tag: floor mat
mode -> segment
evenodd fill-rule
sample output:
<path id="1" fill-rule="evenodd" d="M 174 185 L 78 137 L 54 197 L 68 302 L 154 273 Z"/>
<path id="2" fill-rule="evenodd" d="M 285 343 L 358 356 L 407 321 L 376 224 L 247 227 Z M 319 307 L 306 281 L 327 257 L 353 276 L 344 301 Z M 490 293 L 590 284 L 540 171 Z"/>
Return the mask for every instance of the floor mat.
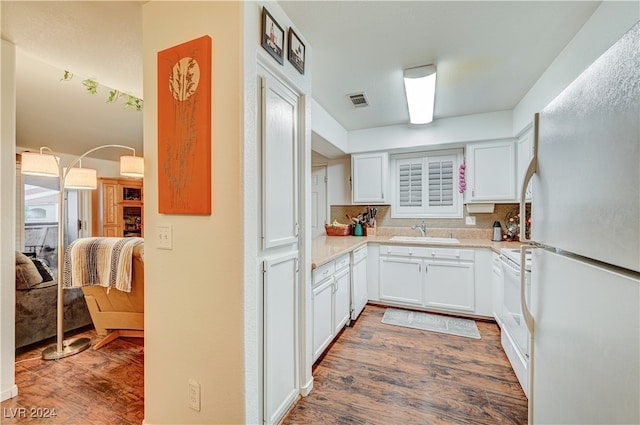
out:
<path id="1" fill-rule="evenodd" d="M 382 319 L 382 323 L 393 325 L 449 334 L 471 338 L 480 339 L 481 337 L 475 322 L 476 321 L 440 315 L 420 312 L 391 308 L 387 308 Z"/>

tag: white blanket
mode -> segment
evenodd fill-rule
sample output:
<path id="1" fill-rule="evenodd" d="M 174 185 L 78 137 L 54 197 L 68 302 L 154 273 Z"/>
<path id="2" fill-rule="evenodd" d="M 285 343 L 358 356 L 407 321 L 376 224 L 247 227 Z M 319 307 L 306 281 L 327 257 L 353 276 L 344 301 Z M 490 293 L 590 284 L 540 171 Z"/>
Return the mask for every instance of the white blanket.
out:
<path id="1" fill-rule="evenodd" d="M 131 292 L 132 268 L 133 251 L 135 247 L 144 242 L 142 238 L 97 237 L 98 238 L 81 238 L 74 241 L 66 248 L 64 262 L 64 275 L 63 286 L 67 288 L 89 285 L 97 285 L 109 288 L 113 287 L 124 292 Z"/>

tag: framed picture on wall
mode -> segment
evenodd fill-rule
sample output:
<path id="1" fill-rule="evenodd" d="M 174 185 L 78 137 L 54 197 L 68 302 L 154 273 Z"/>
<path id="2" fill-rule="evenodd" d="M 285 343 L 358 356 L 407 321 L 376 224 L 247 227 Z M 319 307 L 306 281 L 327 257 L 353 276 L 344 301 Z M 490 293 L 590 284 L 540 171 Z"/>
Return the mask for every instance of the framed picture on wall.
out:
<path id="1" fill-rule="evenodd" d="M 283 64 L 284 40 L 284 31 L 267 10 L 267 9 L 263 7 L 262 12 L 262 40 L 261 45 L 269 54 L 281 64 Z"/>
<path id="2" fill-rule="evenodd" d="M 288 35 L 288 59 L 298 71 L 302 74 L 304 74 L 305 58 L 305 45 L 301 41 L 297 35 L 292 28 L 289 28 Z"/>

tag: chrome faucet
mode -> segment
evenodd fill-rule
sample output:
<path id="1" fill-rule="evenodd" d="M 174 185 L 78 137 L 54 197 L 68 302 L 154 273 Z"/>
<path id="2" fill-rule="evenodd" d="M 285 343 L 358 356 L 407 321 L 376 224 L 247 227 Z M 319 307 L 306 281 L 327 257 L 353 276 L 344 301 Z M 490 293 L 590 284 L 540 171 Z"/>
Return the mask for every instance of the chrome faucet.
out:
<path id="1" fill-rule="evenodd" d="M 416 230 L 416 229 L 420 231 L 422 237 L 425 237 L 426 235 L 426 226 L 424 221 L 423 220 L 421 224 L 416 224 L 412 226 L 411 227 L 412 230 Z"/>

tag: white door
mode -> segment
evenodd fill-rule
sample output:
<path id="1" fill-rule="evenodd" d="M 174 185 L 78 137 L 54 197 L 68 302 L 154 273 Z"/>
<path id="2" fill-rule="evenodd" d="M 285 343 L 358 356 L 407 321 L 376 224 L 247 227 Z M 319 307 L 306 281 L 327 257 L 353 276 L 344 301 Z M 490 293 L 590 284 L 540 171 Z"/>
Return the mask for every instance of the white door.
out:
<path id="1" fill-rule="evenodd" d="M 261 142 L 260 243 L 259 259 L 263 264 L 263 366 L 263 419 L 266 424 L 278 423 L 299 394 L 300 336 L 300 304 L 298 230 L 299 217 L 298 200 L 298 144 L 299 96 L 261 67 Z"/>
<path id="2" fill-rule="evenodd" d="M 328 207 L 327 202 L 327 170 L 326 166 L 314 166 L 312 169 L 311 192 L 312 196 L 312 237 L 316 237 L 325 234 L 324 225 L 328 223 L 327 218 L 327 211 Z"/>

